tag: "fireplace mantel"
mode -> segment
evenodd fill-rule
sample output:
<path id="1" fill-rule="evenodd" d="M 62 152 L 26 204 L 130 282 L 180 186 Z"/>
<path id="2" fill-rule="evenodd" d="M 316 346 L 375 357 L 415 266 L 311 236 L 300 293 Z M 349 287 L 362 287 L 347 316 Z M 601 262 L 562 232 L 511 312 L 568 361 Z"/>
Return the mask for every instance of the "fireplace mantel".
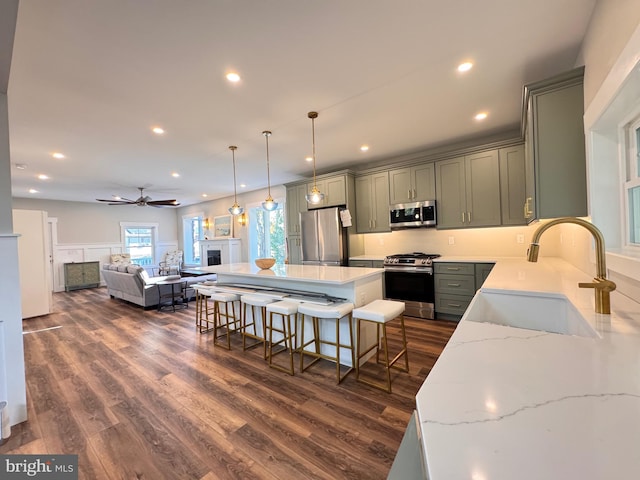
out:
<path id="1" fill-rule="evenodd" d="M 237 238 L 215 238 L 213 239 L 200 241 L 200 252 L 201 266 L 209 266 L 209 251 L 215 251 L 219 252 L 220 262 L 223 265 L 241 262 L 241 239 Z"/>

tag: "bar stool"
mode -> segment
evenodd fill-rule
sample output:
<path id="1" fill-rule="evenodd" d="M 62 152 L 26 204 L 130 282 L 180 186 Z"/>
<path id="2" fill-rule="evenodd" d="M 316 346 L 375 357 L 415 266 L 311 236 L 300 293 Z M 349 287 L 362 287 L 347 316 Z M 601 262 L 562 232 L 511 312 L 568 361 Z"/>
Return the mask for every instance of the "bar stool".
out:
<path id="1" fill-rule="evenodd" d="M 280 370 L 293 376 L 294 374 L 294 366 L 293 353 L 297 350 L 296 346 L 297 340 L 297 323 L 298 303 L 284 300 L 271 303 L 266 306 L 266 310 L 269 314 L 267 328 L 268 332 L 268 362 L 270 367 Z M 289 354 L 289 367 L 288 369 L 272 362 L 274 356 L 288 350 Z M 282 322 L 282 328 L 276 328 L 274 325 L 274 315 L 279 315 Z M 273 333 L 275 332 L 282 335 L 283 338 L 273 343 Z M 282 345 L 284 348 L 274 352 L 274 346 Z M 292 316 L 293 318 L 293 329 L 292 326 Z"/>
<path id="2" fill-rule="evenodd" d="M 351 313 L 354 306 L 351 302 L 345 302 L 326 306 L 308 303 L 301 303 L 298 308 L 298 311 L 302 316 L 300 348 L 300 371 L 303 372 L 312 365 L 322 358 L 336 362 L 337 385 L 353 370 L 354 361 L 353 330 Z M 335 342 L 320 338 L 319 319 L 328 320 L 335 319 Z M 341 377 L 340 372 L 340 348 L 345 348 L 351 351 L 351 366 Z M 340 319 L 347 317 L 349 329 L 349 344 L 342 344 L 340 340 Z M 304 331 L 305 329 L 305 315 L 312 316 L 313 336 L 311 340 L 305 341 Z M 328 345 L 335 346 L 336 350 L 335 357 L 321 353 L 321 345 Z M 304 356 L 310 356 L 315 358 L 306 366 L 304 366 Z M 315 346 L 315 351 L 305 351 L 304 348 L 312 344 Z"/>
<path id="3" fill-rule="evenodd" d="M 271 298 L 263 295 L 241 295 L 241 302 L 242 313 L 241 318 L 241 331 L 243 339 L 243 351 L 263 343 L 263 358 L 267 360 L 266 322 L 266 306 L 274 301 Z M 259 335 L 256 326 L 256 311 L 260 314 L 261 318 L 262 336 Z M 247 316 L 247 307 L 251 306 L 251 323 L 248 323 Z M 246 340 L 247 337 L 257 340 L 253 343 L 247 346 Z M 254 332 L 249 334 L 248 330 L 251 326 Z"/>
<path id="4" fill-rule="evenodd" d="M 214 322 L 208 317 L 214 313 L 214 308 L 209 308 L 208 300 L 215 290 L 210 288 L 205 288 L 201 286 L 194 286 L 196 293 L 195 305 L 196 309 L 196 327 L 200 333 L 206 333 L 212 330 L 211 326 Z"/>
<path id="5" fill-rule="evenodd" d="M 405 306 L 404 302 L 378 299 L 362 307 L 353 310 L 353 318 L 356 319 L 357 347 L 356 376 L 357 381 L 386 391 L 392 394 L 390 370 L 392 367 L 408 373 L 409 366 L 404 318 L 404 314 Z M 382 325 L 382 341 L 384 352 L 384 363 L 386 374 L 386 386 L 381 384 L 360 378 L 360 360 L 372 350 L 376 348 L 376 363 L 380 363 L 379 359 L 380 343 L 381 338 L 379 330 Z M 387 323 L 399 317 L 400 319 L 402 337 L 402 349 L 390 362 L 389 358 L 389 352 L 387 342 Z M 361 350 L 361 328 L 360 326 L 362 321 L 376 323 L 377 335 L 376 343 L 363 352 Z M 394 365 L 403 355 L 405 359 L 405 368 Z"/>
<path id="6" fill-rule="evenodd" d="M 209 298 L 214 302 L 213 309 L 213 321 L 214 325 L 212 329 L 214 333 L 214 337 L 213 341 L 214 345 L 221 346 L 231 351 L 231 342 L 230 337 L 232 332 L 231 329 L 232 325 L 234 331 L 239 330 L 240 318 L 236 317 L 235 304 L 241 299 L 238 294 L 217 291 L 219 292 L 212 292 Z M 226 345 L 218 343 L 217 339 L 226 335 Z M 218 335 L 219 329 L 224 329 L 226 333 Z M 222 308 L 224 306 L 224 312 Z"/>

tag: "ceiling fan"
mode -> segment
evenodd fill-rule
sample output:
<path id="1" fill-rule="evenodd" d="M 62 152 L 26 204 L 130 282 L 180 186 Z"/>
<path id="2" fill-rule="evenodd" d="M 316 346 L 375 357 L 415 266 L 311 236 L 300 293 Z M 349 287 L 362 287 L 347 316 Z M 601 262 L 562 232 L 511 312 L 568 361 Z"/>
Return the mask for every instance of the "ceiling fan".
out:
<path id="1" fill-rule="evenodd" d="M 108 203 L 108 205 L 126 205 L 149 206 L 157 207 L 174 206 L 179 206 L 180 204 L 175 199 L 159 200 L 152 200 L 150 196 L 145 196 L 143 192 L 144 188 L 142 187 L 137 187 L 140 191 L 140 196 L 138 199 L 134 200 L 127 199 L 123 197 L 116 197 L 113 199 L 96 199 L 97 201 L 104 202 Z"/>

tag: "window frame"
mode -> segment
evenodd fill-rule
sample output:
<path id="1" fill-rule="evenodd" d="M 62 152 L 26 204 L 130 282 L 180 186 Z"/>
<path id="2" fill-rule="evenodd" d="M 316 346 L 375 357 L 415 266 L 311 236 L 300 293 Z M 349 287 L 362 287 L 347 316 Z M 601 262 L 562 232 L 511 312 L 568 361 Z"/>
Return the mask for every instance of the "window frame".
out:
<path id="1" fill-rule="evenodd" d="M 126 242 L 126 229 L 130 228 L 149 229 L 152 231 L 151 238 L 151 250 L 152 256 L 150 265 L 157 265 L 158 235 L 159 224 L 150 222 L 120 222 L 122 250 L 127 253 L 129 252 Z"/>
<path id="2" fill-rule="evenodd" d="M 258 255 L 258 243 L 254 231 L 255 222 L 257 221 L 254 209 L 258 209 L 263 215 L 270 214 L 273 212 L 268 212 L 263 209 L 261 203 L 247 205 L 249 221 L 248 224 L 248 258 L 249 262 L 253 262 L 256 258 L 260 258 Z M 286 207 L 285 202 L 280 199 L 276 199 L 278 206 L 277 210 L 281 212 L 282 220 L 283 248 L 283 252 L 274 254 L 271 252 L 274 258 L 282 257 L 280 261 L 276 260 L 277 263 L 283 263 L 286 258 Z"/>
<path id="3" fill-rule="evenodd" d="M 204 222 L 205 216 L 203 211 L 182 215 L 182 240 L 184 256 L 184 266 L 198 266 L 201 264 L 200 253 L 200 247 L 198 242 L 204 240 Z M 199 218 L 199 239 L 191 244 L 191 236 L 187 237 L 187 228 L 185 228 L 188 221 L 189 221 L 195 218 Z M 198 260 L 196 263 L 195 259 L 197 255 Z"/>
<path id="4" fill-rule="evenodd" d="M 640 252 L 640 243 L 632 242 L 632 222 L 631 218 L 632 206 L 630 203 L 630 194 L 632 189 L 640 187 L 640 139 L 640 101 L 625 120 L 620 127 L 621 165 L 620 171 L 621 179 L 621 200 L 623 207 L 622 235 L 624 240 L 623 243 L 624 247 L 633 251 Z"/>

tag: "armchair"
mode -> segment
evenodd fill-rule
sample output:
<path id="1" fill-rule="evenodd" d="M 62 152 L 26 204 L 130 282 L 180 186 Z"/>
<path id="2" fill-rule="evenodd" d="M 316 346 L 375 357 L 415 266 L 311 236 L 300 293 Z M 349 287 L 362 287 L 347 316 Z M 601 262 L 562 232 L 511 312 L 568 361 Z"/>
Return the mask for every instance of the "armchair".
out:
<path id="1" fill-rule="evenodd" d="M 183 251 L 179 250 L 173 250 L 166 252 L 164 260 L 159 262 L 159 275 L 180 275 L 183 259 Z"/>

